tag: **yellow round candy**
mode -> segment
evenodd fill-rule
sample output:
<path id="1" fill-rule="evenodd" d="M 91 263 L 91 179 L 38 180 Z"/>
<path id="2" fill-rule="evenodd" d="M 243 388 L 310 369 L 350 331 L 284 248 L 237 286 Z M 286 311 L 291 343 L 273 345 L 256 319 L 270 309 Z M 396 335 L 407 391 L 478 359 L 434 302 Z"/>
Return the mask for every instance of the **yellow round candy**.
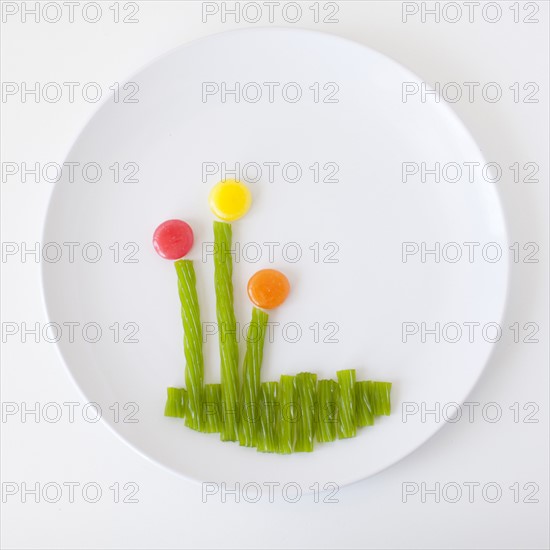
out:
<path id="1" fill-rule="evenodd" d="M 245 215 L 251 206 L 252 199 L 250 191 L 244 184 L 236 180 L 224 180 L 215 185 L 210 192 L 209 199 L 210 208 L 215 215 L 222 220 L 227 221 L 233 221 L 238 219 Z"/>

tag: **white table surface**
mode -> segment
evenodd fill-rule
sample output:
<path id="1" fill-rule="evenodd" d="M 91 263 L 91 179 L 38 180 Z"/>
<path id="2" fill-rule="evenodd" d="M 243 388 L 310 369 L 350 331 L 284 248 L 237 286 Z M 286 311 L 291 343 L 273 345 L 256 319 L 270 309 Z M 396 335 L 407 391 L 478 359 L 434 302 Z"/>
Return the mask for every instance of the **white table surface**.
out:
<path id="1" fill-rule="evenodd" d="M 279 495 L 270 503 L 267 487 L 258 502 L 235 501 L 234 495 L 204 497 L 200 486 L 184 480 L 139 456 L 101 423 L 85 422 L 79 413 L 85 402 L 61 363 L 54 345 L 6 335 L 3 327 L 1 395 L 3 404 L 2 431 L 2 548 L 392 548 L 548 548 L 548 95 L 548 2 L 495 2 L 485 13 L 477 3 L 471 3 L 473 22 L 468 21 L 468 6 L 461 3 L 462 17 L 458 23 L 447 22 L 457 14 L 451 6 L 436 23 L 430 13 L 422 23 L 422 10 L 435 8 L 435 2 L 356 1 L 320 4 L 321 14 L 328 14 L 338 4 L 337 23 L 314 23 L 313 2 L 305 1 L 300 21 L 292 25 L 284 20 L 279 6 L 274 6 L 274 25 L 302 27 L 330 32 L 361 42 L 399 61 L 430 83 L 467 82 L 496 83 L 504 90 L 501 100 L 490 104 L 480 93 L 453 106 L 475 137 L 486 158 L 500 164 L 505 174 L 499 185 L 512 242 L 538 244 L 538 263 L 512 263 L 510 297 L 504 325 L 538 323 L 538 343 L 515 343 L 509 335 L 501 341 L 468 401 L 478 403 L 472 423 L 466 418 L 446 426 L 415 453 L 376 476 L 338 490 L 334 503 L 316 502 L 310 493 L 292 504 Z M 64 5 L 60 22 L 36 21 L 31 13 L 23 23 L 21 3 L 4 2 L 1 44 L 2 82 L 98 82 L 104 88 L 122 81 L 156 57 L 184 42 L 236 27 L 270 26 L 265 5 L 261 23 L 221 21 L 221 11 L 204 22 L 201 1 L 139 2 L 135 24 L 113 22 L 112 1 L 101 2 L 102 16 L 96 24 L 84 21 L 81 5 L 76 5 L 73 24 Z M 52 103 L 4 95 L 2 106 L 2 163 L 61 163 L 74 139 L 98 106 L 81 100 Z M 39 242 L 52 184 L 7 177 L 2 182 L 2 242 Z M 2 323 L 46 323 L 40 289 L 40 263 L 10 255 L 2 261 Z M 43 415 L 8 414 L 15 409 L 32 408 L 35 404 L 78 402 L 74 423 L 65 411 L 58 422 L 47 422 Z M 514 182 L 508 165 L 536 162 L 539 182 Z M 53 497 L 57 486 L 65 489 L 56 504 L 29 493 L 23 502 L 22 492 L 36 485 Z M 481 413 L 487 403 L 494 403 L 503 411 L 499 422 L 491 422 Z M 536 82 L 538 103 L 523 103 L 523 84 Z M 134 503 L 115 502 L 113 484 L 119 484 L 121 499 L 135 486 Z M 89 498 L 98 485 L 103 493 L 98 503 L 86 502 L 81 490 L 89 482 Z M 520 82 L 521 99 L 516 103 L 509 87 Z M 435 489 L 439 483 L 439 503 L 429 491 L 422 499 L 421 488 Z M 503 492 L 498 502 L 490 502 L 497 487 Z M 133 8 L 121 2 L 121 18 Z M 500 7 L 501 19 L 493 23 L 486 20 L 494 17 Z M 71 500 L 67 483 L 77 484 Z M 453 503 L 458 484 L 463 496 Z M 403 498 L 404 488 L 418 493 Z M 403 9 L 412 12 L 403 23 Z M 46 16 L 53 20 L 55 5 Z M 539 23 L 522 22 L 529 17 Z"/>

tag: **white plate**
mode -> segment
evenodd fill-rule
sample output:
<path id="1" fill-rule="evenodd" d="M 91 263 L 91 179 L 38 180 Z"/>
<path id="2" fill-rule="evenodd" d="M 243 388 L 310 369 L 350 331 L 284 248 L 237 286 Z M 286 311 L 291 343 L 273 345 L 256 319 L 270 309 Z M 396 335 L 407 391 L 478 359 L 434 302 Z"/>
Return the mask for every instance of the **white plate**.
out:
<path id="1" fill-rule="evenodd" d="M 506 232 L 497 193 L 487 181 L 448 183 L 401 182 L 402 162 L 484 162 L 475 142 L 448 106 L 430 101 L 402 101 L 402 82 L 421 82 L 397 63 L 363 46 L 330 35 L 299 30 L 257 29 L 220 34 L 177 48 L 130 79 L 139 85 L 138 103 L 120 102 L 134 87 L 122 91 L 118 103 L 108 99 L 88 124 L 70 152 L 67 161 L 99 164 L 103 170 L 99 183 L 86 182 L 79 167 L 71 184 L 66 171 L 54 190 L 45 225 L 44 242 L 61 242 L 64 252 L 61 260 L 43 265 L 43 284 L 49 318 L 56 322 L 81 322 L 71 343 L 66 329 L 58 345 L 65 363 L 87 400 L 100 403 L 107 424 L 140 453 L 190 479 L 216 481 L 295 481 L 306 487 L 315 482 L 349 483 L 370 475 L 401 459 L 428 439 L 444 423 L 413 416 L 403 423 L 402 406 L 409 402 L 432 408 L 434 404 L 461 403 L 475 384 L 494 346 L 477 331 L 471 344 L 465 326 L 459 342 L 422 343 L 419 334 L 402 343 L 402 322 L 433 323 L 500 322 L 507 288 Z M 155 254 L 150 241 L 156 225 L 168 218 L 183 218 L 194 227 L 196 243 L 190 257 L 196 260 L 203 323 L 215 321 L 212 259 L 201 263 L 201 243 L 213 240 L 207 195 L 219 174 L 202 179 L 202 163 L 297 162 L 303 170 L 301 182 L 290 183 L 295 174 L 276 169 L 272 183 L 266 168 L 258 182 L 251 184 L 255 204 L 247 216 L 233 225 L 235 240 L 248 246 L 235 265 L 234 279 L 237 317 L 242 326 L 248 321 L 251 307 L 245 292 L 247 278 L 259 268 L 272 267 L 283 270 L 292 282 L 292 294 L 285 305 L 272 313 L 274 341 L 266 344 L 263 380 L 277 380 L 281 374 L 311 371 L 332 378 L 338 369 L 357 368 L 358 378 L 393 381 L 393 415 L 380 419 L 373 428 L 360 430 L 356 438 L 317 446 L 315 453 L 284 456 L 263 454 L 186 429 L 178 420 L 163 417 L 166 386 L 183 385 L 182 333 L 174 268 Z M 430 248 L 434 242 L 479 242 L 474 262 L 420 261 L 417 256 L 402 262 L 402 242 L 426 242 Z M 202 82 L 226 82 L 228 86 L 257 82 L 264 93 L 258 103 L 201 96 Z M 209 337 L 206 347 L 206 381 L 219 382 L 216 337 Z M 138 183 L 113 183 L 113 163 L 120 162 L 122 179 L 126 162 L 139 164 Z M 314 163 L 338 163 L 337 183 L 312 181 Z M 482 244 L 496 241 L 504 252 L 501 261 L 490 264 L 481 257 Z M 86 342 L 79 327 L 88 322 L 99 323 L 103 334 L 97 343 Z M 124 323 L 137 323 L 139 343 L 114 342 L 114 323 L 120 323 L 120 340 L 131 333 Z M 113 262 L 115 244 L 138 243 L 137 263 L 123 263 L 133 248 L 121 249 L 119 263 Z M 294 104 L 281 97 L 284 84 L 298 82 L 304 96 Z M 103 257 L 95 263 L 82 259 L 84 243 L 100 243 Z M 321 339 L 329 337 L 334 322 L 338 325 L 337 343 L 315 342 L 314 323 L 319 323 Z M 314 243 L 320 243 L 320 259 L 333 257 L 338 263 L 314 262 Z M 68 241 L 79 242 L 74 262 L 68 260 Z M 338 84 L 337 104 L 322 101 L 334 88 Z M 265 82 L 278 82 L 272 103 Z M 291 242 L 298 243 L 303 257 L 292 264 L 296 248 Z M 278 242 L 272 263 L 267 242 Z M 248 99 L 254 99 L 255 84 L 246 89 Z M 321 101 L 312 100 L 318 82 Z M 297 88 L 291 85 L 285 89 L 290 99 Z M 87 258 L 93 257 L 94 245 L 86 247 Z M 303 334 L 294 344 L 296 324 Z"/>

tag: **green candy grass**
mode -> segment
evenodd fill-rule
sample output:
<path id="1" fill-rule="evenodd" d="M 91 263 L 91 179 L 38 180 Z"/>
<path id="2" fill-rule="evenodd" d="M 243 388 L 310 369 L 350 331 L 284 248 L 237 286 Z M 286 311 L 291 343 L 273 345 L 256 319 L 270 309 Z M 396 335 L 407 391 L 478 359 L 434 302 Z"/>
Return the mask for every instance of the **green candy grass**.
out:
<path id="1" fill-rule="evenodd" d="M 203 406 L 203 428 L 206 433 L 219 433 L 221 429 L 221 384 L 206 384 L 205 388 Z"/>
<path id="2" fill-rule="evenodd" d="M 329 379 L 330 380 L 319 380 L 317 386 L 318 414 L 318 422 L 316 432 L 317 441 L 322 442 L 330 442 L 335 440 L 337 435 L 338 419 L 338 408 L 339 386 L 337 382 Z"/>
<path id="3" fill-rule="evenodd" d="M 298 411 L 298 420 L 296 430 L 296 437 L 294 449 L 295 452 L 312 452 L 314 448 L 315 422 L 316 392 L 316 387 L 317 375 L 310 373 L 304 372 L 296 375 L 295 380 L 295 386 Z"/>
<path id="4" fill-rule="evenodd" d="M 339 413 L 338 430 L 337 430 L 339 439 L 354 437 L 356 433 L 355 404 L 355 385 L 356 373 L 354 369 L 337 371 L 337 376 L 339 388 L 338 409 Z"/>
<path id="5" fill-rule="evenodd" d="M 367 381 L 368 387 L 369 398 L 372 405 L 374 416 L 380 416 L 384 415 L 389 416 L 391 412 L 391 401 L 390 396 L 392 384 L 388 382 Z"/>
<path id="6" fill-rule="evenodd" d="M 167 400 L 165 406 L 164 415 L 168 417 L 185 418 L 185 412 L 187 396 L 187 391 L 183 388 L 167 387 Z"/>
<path id="7" fill-rule="evenodd" d="M 277 438 L 277 426 L 279 414 L 278 387 L 278 382 L 264 382 L 260 384 L 260 420 L 256 434 L 257 442 L 257 450 L 261 452 L 266 452 L 273 453 L 278 451 Z"/>
<path id="8" fill-rule="evenodd" d="M 370 398 L 370 390 L 369 388 L 370 382 L 366 381 L 356 381 L 355 386 L 355 408 L 356 426 L 359 428 L 374 425 L 374 413 Z"/>
<path id="9" fill-rule="evenodd" d="M 282 454 L 288 454 L 292 453 L 295 444 L 296 428 L 298 418 L 297 411 L 297 407 L 295 395 L 295 377 L 290 375 L 282 375 L 279 384 L 279 395 L 280 413 L 278 425 L 278 452 Z"/>

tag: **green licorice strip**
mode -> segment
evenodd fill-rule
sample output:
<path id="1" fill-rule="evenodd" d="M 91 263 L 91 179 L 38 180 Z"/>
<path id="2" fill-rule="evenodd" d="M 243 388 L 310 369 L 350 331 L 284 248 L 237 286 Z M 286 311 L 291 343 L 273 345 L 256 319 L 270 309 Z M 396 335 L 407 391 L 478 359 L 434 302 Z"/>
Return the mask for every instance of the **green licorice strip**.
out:
<path id="1" fill-rule="evenodd" d="M 238 437 L 238 400 L 239 384 L 238 361 L 238 349 L 234 308 L 232 276 L 232 257 L 231 253 L 232 235 L 231 225 L 223 222 L 214 221 L 214 251 L 216 306 L 219 337 L 222 407 L 222 416 L 221 439 L 225 441 L 236 441 Z"/>
<path id="2" fill-rule="evenodd" d="M 258 401 L 260 386 L 260 376 L 266 327 L 268 319 L 268 314 L 256 308 L 253 308 L 251 321 L 247 333 L 246 352 L 243 369 L 243 382 L 241 398 L 241 411 L 239 427 L 239 441 L 241 445 L 251 447 L 256 446 L 256 435 L 260 409 Z"/>
<path id="3" fill-rule="evenodd" d="M 355 406 L 355 383 L 356 373 L 354 369 L 336 371 L 339 387 L 338 409 L 339 413 L 338 432 L 339 439 L 354 437 L 356 433 Z"/>
<path id="4" fill-rule="evenodd" d="M 277 443 L 277 422 L 279 414 L 278 389 L 278 382 L 264 382 L 260 384 L 260 421 L 257 427 L 257 431 L 256 435 L 257 441 L 257 450 L 261 452 L 277 452 L 278 448 Z"/>
<path id="5" fill-rule="evenodd" d="M 167 387 L 167 399 L 165 407 L 164 415 L 169 417 L 185 418 L 185 404 L 187 397 L 187 391 L 183 388 L 179 388 Z"/>
<path id="6" fill-rule="evenodd" d="M 200 431 L 202 427 L 201 416 L 204 379 L 204 365 L 202 345 L 202 328 L 200 320 L 199 304 L 196 289 L 196 278 L 192 260 L 177 260 L 175 264 L 178 280 L 178 287 L 181 306 L 181 312 L 184 336 L 183 335 L 184 353 L 186 362 L 185 375 L 185 381 L 188 399 L 185 420 L 186 425 L 191 428 Z"/>
<path id="7" fill-rule="evenodd" d="M 221 384 L 206 384 L 205 388 L 203 406 L 203 431 L 209 433 L 219 433 L 221 428 Z"/>
<path id="8" fill-rule="evenodd" d="M 383 382 L 369 381 L 368 386 L 369 398 L 373 408 L 373 412 L 375 416 L 379 416 L 384 415 L 389 416 L 391 412 L 391 403 L 390 396 L 392 384 L 388 382 Z"/>
<path id="9" fill-rule="evenodd" d="M 333 380 L 319 380 L 317 386 L 318 416 L 318 422 L 316 430 L 317 441 L 322 442 L 330 442 L 336 439 L 337 428 L 338 424 L 337 405 L 339 387 L 337 382 Z"/>
<path id="10" fill-rule="evenodd" d="M 370 400 L 369 382 L 365 381 L 357 381 L 355 384 L 355 409 L 356 427 L 374 426 L 374 413 L 372 404 Z"/>
<path id="11" fill-rule="evenodd" d="M 280 379 L 279 390 L 280 415 L 278 420 L 278 452 L 282 454 L 291 454 L 293 449 L 295 440 L 296 427 L 298 416 L 295 395 L 295 377 L 288 375 L 282 375 Z"/>
<path id="12" fill-rule="evenodd" d="M 297 425 L 294 451 L 299 452 L 312 452 L 314 447 L 315 415 L 316 387 L 317 375 L 312 373 L 298 373 L 295 378 L 295 389 L 296 393 L 299 419 Z"/>

